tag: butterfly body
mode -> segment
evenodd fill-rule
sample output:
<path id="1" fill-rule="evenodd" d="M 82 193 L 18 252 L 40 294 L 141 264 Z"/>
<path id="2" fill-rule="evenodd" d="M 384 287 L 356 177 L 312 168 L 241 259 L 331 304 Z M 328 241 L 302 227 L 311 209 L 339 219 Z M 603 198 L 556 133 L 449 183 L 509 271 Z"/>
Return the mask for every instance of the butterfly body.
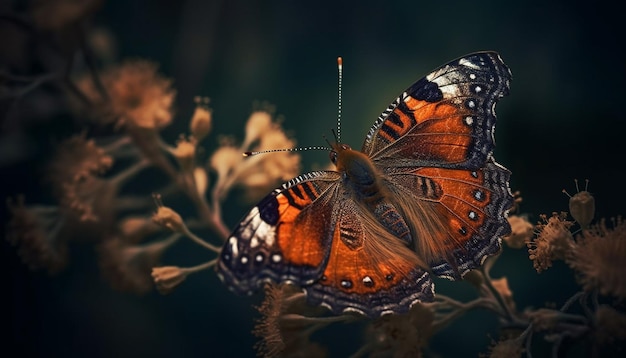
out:
<path id="1" fill-rule="evenodd" d="M 464 273 L 481 265 L 484 259 L 500 250 L 500 237 L 511 232 L 505 215 L 513 203 L 508 183 L 510 173 L 493 159 L 495 116 L 495 102 L 509 91 L 510 72 L 496 53 L 482 52 L 465 56 L 443 66 L 415 83 L 399 96 L 381 115 L 371 128 L 360 152 L 342 143 L 335 143 L 329 155 L 337 171 L 320 171 L 304 174 L 291 180 L 269 194 L 244 217 L 224 246 L 217 267 L 218 276 L 235 292 L 248 293 L 258 290 L 264 281 L 287 282 L 303 287 L 309 303 L 328 307 L 333 313 L 356 312 L 372 317 L 384 314 L 406 312 L 414 302 L 431 302 L 435 294 L 432 276 L 460 279 Z"/>

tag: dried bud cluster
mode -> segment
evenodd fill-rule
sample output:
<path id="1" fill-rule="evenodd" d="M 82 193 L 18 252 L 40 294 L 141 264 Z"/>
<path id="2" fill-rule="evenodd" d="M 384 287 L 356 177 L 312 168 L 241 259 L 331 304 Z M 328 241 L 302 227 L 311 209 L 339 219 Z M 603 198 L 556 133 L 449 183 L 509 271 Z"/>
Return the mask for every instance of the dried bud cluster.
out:
<path id="1" fill-rule="evenodd" d="M 535 239 L 527 244 L 529 248 L 529 257 L 533 262 L 535 269 L 540 272 L 552 266 L 552 261 L 557 260 L 564 260 L 574 245 L 573 237 L 570 231 L 573 222 L 566 220 L 568 214 L 563 212 L 559 214 L 555 213 L 549 218 L 542 214 L 542 219 L 545 223 L 540 223 L 535 227 L 539 234 Z"/>

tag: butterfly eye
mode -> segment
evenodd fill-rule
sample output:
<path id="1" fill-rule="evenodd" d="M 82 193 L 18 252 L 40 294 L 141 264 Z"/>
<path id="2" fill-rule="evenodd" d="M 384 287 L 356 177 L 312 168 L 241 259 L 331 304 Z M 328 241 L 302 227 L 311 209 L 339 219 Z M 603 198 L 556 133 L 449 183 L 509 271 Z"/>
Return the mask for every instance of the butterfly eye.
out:
<path id="1" fill-rule="evenodd" d="M 338 155 L 339 154 L 335 151 L 333 150 L 329 152 L 329 157 L 332 163 L 335 164 L 336 164 Z"/>

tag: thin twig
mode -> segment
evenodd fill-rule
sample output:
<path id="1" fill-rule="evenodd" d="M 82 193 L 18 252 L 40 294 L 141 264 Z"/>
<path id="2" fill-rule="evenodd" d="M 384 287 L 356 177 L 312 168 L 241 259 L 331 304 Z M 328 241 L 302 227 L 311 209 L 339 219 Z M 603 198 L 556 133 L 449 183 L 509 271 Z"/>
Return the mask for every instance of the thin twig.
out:
<path id="1" fill-rule="evenodd" d="M 204 240 L 190 231 L 185 224 L 184 226 L 183 224 L 183 233 L 193 241 L 202 246 L 216 253 L 217 253 L 221 252 L 221 248 L 220 248 L 209 243 Z"/>

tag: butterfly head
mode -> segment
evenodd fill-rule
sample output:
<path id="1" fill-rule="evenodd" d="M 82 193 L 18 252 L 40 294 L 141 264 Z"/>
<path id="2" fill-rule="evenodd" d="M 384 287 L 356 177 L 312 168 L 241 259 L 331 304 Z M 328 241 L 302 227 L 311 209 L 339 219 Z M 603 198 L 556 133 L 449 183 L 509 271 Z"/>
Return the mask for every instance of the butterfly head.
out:
<path id="1" fill-rule="evenodd" d="M 355 184 L 370 185 L 376 182 L 377 175 L 373 164 L 368 156 L 360 151 L 354 150 L 347 144 L 335 142 L 332 146 L 332 149 L 329 154 L 330 159 L 336 167 L 337 171 L 343 174 L 345 178 L 349 180 Z"/>

